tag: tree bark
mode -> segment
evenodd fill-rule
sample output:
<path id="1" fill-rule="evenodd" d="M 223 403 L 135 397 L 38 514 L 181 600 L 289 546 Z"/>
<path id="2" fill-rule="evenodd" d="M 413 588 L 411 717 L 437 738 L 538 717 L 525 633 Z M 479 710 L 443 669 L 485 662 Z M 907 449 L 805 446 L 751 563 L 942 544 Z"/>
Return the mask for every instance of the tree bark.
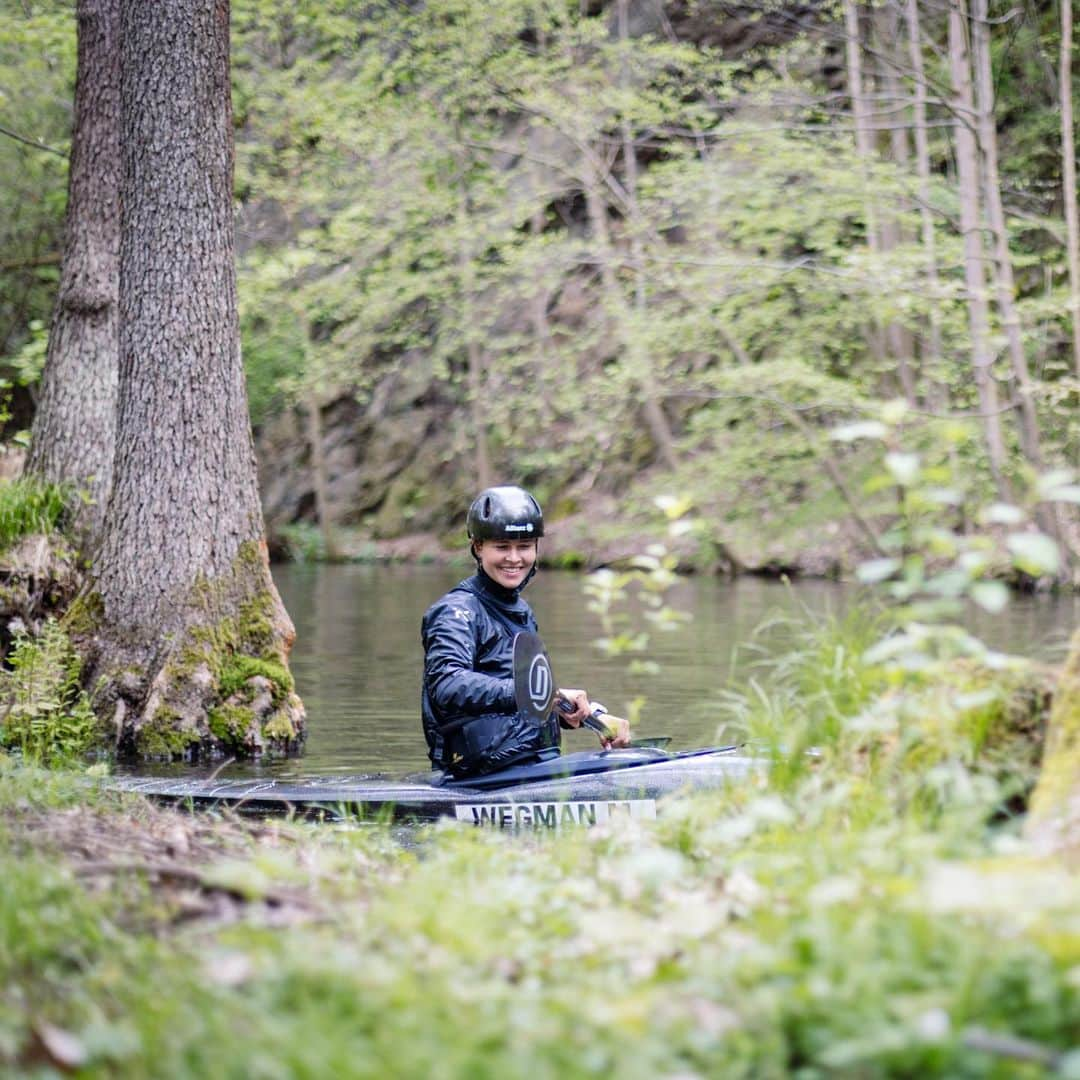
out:
<path id="1" fill-rule="evenodd" d="M 630 229 L 630 245 L 634 279 L 634 309 L 639 327 L 646 325 L 647 305 L 642 224 L 637 195 L 638 183 L 638 166 L 634 141 L 628 120 L 624 116 L 620 125 L 620 131 L 628 204 L 628 222 Z M 652 371 L 651 362 L 638 333 L 631 332 L 626 345 L 634 380 L 640 387 L 645 418 L 663 461 L 669 469 L 675 469 L 678 463 L 671 429 L 660 402 Z M 624 52 L 620 64 L 620 83 L 625 95 L 629 90 L 629 75 L 626 64 L 625 51 L 629 43 L 628 0 L 617 0 L 617 16 L 619 40 Z"/>
<path id="2" fill-rule="evenodd" d="M 989 320 L 984 261 L 985 257 L 980 209 L 977 146 L 974 128 L 975 114 L 967 33 L 966 0 L 950 0 L 948 15 L 949 54 L 955 127 L 956 154 L 969 326 L 972 340 L 972 363 L 990 469 L 1000 498 L 1007 502 L 1011 498 L 1004 472 L 1005 450 L 1000 421 L 997 388 L 992 369 L 993 358 L 989 342 Z"/>
<path id="3" fill-rule="evenodd" d="M 1076 157 L 1073 112 L 1072 75 L 1073 27 L 1072 0 L 1060 0 L 1061 16 L 1061 44 L 1059 78 L 1060 92 L 1062 155 L 1062 194 L 1067 230 L 1067 243 L 1070 289 L 1070 314 L 1074 368 L 1076 375 L 1080 379 L 1080 218 L 1077 205 Z"/>
<path id="4" fill-rule="evenodd" d="M 1023 343 L 1022 329 L 1015 299 L 1015 284 L 1000 186 L 987 0 L 972 0 L 971 17 L 971 35 L 975 77 L 978 134 L 982 157 L 982 174 L 986 208 L 994 245 L 994 272 L 995 288 L 1018 394 L 1019 423 L 1022 449 L 1029 463 L 1038 470 L 1043 464 L 1034 394 Z"/>
<path id="5" fill-rule="evenodd" d="M 53 315 L 39 400 L 25 472 L 52 483 L 73 485 L 89 497 L 73 501 L 74 526 L 91 548 L 102 521 L 111 481 L 114 454 L 118 356 L 118 301 L 120 222 L 120 0 L 78 0 L 78 56 L 63 260 L 58 295 Z"/>
<path id="6" fill-rule="evenodd" d="M 485 367 L 483 351 L 477 332 L 474 308 L 475 277 L 472 252 L 470 248 L 470 210 L 466 186 L 462 180 L 458 209 L 457 227 L 459 232 L 458 261 L 461 294 L 462 324 L 466 347 L 468 389 L 470 412 L 473 429 L 477 486 L 481 489 L 491 487 L 494 481 L 489 448 L 485 385 Z"/>
<path id="7" fill-rule="evenodd" d="M 269 574 L 239 345 L 232 204 L 233 158 L 229 65 L 229 0 L 161 0 L 153 4 L 125 4 L 122 25 L 122 137 L 119 400 L 113 485 L 103 537 L 88 589 L 68 615 L 69 629 L 87 654 L 87 673 L 98 709 L 111 715 L 120 748 L 158 757 L 218 750 L 254 753 L 292 743 L 302 735 L 304 715 L 286 665 L 294 631 Z"/>
<path id="8" fill-rule="evenodd" d="M 329 561 L 335 561 L 339 557 L 329 510 L 329 501 L 327 491 L 327 476 L 323 446 L 322 405 L 316 392 L 312 390 L 306 399 L 307 431 L 310 460 L 311 480 L 314 494 L 316 515 L 323 543 L 324 557 Z"/>
<path id="9" fill-rule="evenodd" d="M 879 251 L 878 214 L 870 183 L 870 168 L 874 152 L 873 135 L 865 92 L 862 62 L 862 39 L 858 6 L 854 0 L 844 0 L 847 75 L 849 95 L 855 131 L 856 155 L 860 164 L 864 193 L 864 212 L 867 248 L 874 263 L 875 272 Z M 873 358 L 880 363 L 885 359 L 885 339 L 877 316 L 871 319 L 868 341 Z"/>
<path id="10" fill-rule="evenodd" d="M 923 341 L 922 361 L 923 377 L 928 377 L 940 386 L 937 378 L 942 349 L 941 336 L 941 318 L 937 300 L 939 279 L 933 214 L 931 208 L 931 173 L 929 143 L 927 131 L 927 87 L 922 48 L 918 0 L 906 0 L 906 18 L 908 27 L 910 60 L 914 84 L 913 124 L 920 210 L 921 239 L 925 260 L 927 281 L 931 297 L 928 334 Z M 947 390 L 943 389 L 934 395 L 947 398 Z"/>
<path id="11" fill-rule="evenodd" d="M 898 10 L 893 2 L 873 11 L 873 23 L 876 35 L 876 53 L 879 84 L 884 92 L 879 107 L 878 117 L 883 106 L 887 122 L 891 160 L 906 173 L 910 155 L 908 135 L 901 106 L 902 98 L 896 58 L 900 45 Z M 885 325 L 885 340 L 889 352 L 896 363 L 898 380 L 905 399 L 912 406 L 917 405 L 917 389 L 912 363 L 914 349 L 911 331 L 902 323 L 894 319 Z M 881 249 L 883 253 L 894 250 L 907 239 L 901 215 L 910 209 L 907 199 L 902 196 L 896 199 L 894 206 L 883 215 L 881 227 Z"/>

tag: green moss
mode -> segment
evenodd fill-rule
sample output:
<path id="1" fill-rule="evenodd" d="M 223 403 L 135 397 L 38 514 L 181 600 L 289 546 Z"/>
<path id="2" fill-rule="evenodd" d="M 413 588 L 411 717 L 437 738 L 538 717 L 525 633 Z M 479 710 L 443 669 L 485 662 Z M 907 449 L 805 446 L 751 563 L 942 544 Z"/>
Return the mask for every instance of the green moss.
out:
<path id="1" fill-rule="evenodd" d="M 224 659 L 218 674 L 218 684 L 221 697 L 227 698 L 241 690 L 250 678 L 263 677 L 271 682 L 274 700 L 278 701 L 295 688 L 292 676 L 284 665 L 277 661 L 242 655 L 234 655 Z"/>
<path id="2" fill-rule="evenodd" d="M 136 737 L 136 749 L 140 756 L 149 758 L 170 759 L 183 757 L 201 742 L 197 733 L 179 728 L 180 718 L 173 711 L 163 707 L 158 709 L 153 718 L 141 728 Z"/>
<path id="3" fill-rule="evenodd" d="M 223 704 L 211 709 L 208 720 L 210 731 L 224 747 L 234 747 L 244 742 L 251 719 L 251 712 L 242 706 Z"/>
<path id="4" fill-rule="evenodd" d="M 99 593 L 93 592 L 79 595 L 71 604 L 60 623 L 67 634 L 77 636 L 89 636 L 95 633 L 105 617 L 104 601 Z"/>
<path id="5" fill-rule="evenodd" d="M 1049 725 L 1048 742 L 1038 786 L 1032 800 L 1032 818 L 1041 821 L 1048 820 L 1065 810 L 1080 774 L 1080 630 L 1072 638 L 1069 655 L 1055 689 Z"/>
<path id="6" fill-rule="evenodd" d="M 211 737 L 224 746 L 239 749 L 248 744 L 253 717 L 250 705 L 256 694 L 247 684 L 255 677 L 268 680 L 274 706 L 280 706 L 294 691 L 294 682 L 286 666 L 274 622 L 275 599 L 271 589 L 262 589 L 234 607 L 232 613 L 222 619 L 214 615 L 229 608 L 232 599 L 227 589 L 235 577 L 243 583 L 262 570 L 264 560 L 260 544 L 251 541 L 240 546 L 231 575 L 219 581 L 199 578 L 189 596 L 190 603 L 205 614 L 203 620 L 188 628 L 185 637 L 177 642 L 165 670 L 165 680 L 179 696 L 188 693 L 183 688 L 195 682 L 198 698 L 208 706 L 207 724 Z M 139 737 L 139 752 L 159 756 L 180 754 L 200 737 L 191 733 L 167 736 L 168 718 L 163 716 L 160 724 L 154 723 Z M 287 716 L 277 738 L 296 737 Z M 207 672 L 213 686 L 205 686 Z"/>
<path id="7" fill-rule="evenodd" d="M 290 741 L 295 739 L 297 732 L 286 710 L 279 710 L 272 714 L 263 727 L 263 735 L 270 740 Z"/>
<path id="8" fill-rule="evenodd" d="M 268 650 L 274 650 L 275 638 L 272 620 L 272 599 L 269 592 L 264 591 L 241 605 L 235 623 L 235 638 L 240 642 L 246 643 L 253 651 L 257 650 L 265 656 Z M 270 656 L 277 655 L 271 651 Z"/>

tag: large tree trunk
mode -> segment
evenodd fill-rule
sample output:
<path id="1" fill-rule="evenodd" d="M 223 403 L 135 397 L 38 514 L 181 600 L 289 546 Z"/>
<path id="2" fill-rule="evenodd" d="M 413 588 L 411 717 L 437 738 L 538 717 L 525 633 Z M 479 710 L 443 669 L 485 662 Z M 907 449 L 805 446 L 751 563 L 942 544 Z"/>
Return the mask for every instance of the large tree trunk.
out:
<path id="1" fill-rule="evenodd" d="M 1035 847 L 1042 854 L 1068 852 L 1074 857 L 1080 854 L 1080 629 L 1072 637 L 1069 655 L 1056 687 L 1047 736 L 1047 742 L 1038 784 L 1032 798 L 1025 832 Z"/>
<path id="2" fill-rule="evenodd" d="M 992 369 L 993 357 L 989 341 L 989 321 L 985 267 L 985 256 L 980 209 L 977 146 L 974 128 L 975 114 L 967 31 L 966 0 L 950 0 L 948 16 L 949 57 L 952 81 L 952 105 L 955 118 L 956 162 L 959 185 L 960 223 L 963 243 L 968 310 L 972 349 L 972 362 L 990 468 L 999 497 L 1010 502 L 1010 492 L 1004 472 L 1005 450 L 1000 421 L 997 387 Z"/>
<path id="3" fill-rule="evenodd" d="M 120 226 L 120 0 L 78 0 L 78 61 L 63 262 L 56 306 L 54 310 L 38 408 L 34 420 L 26 473 L 54 483 L 71 484 L 90 496 L 73 502 L 76 529 L 90 542 L 100 526 L 110 486 L 113 465 L 118 357 L 118 294 Z"/>
<path id="4" fill-rule="evenodd" d="M 286 665 L 294 631 L 269 575 L 239 346 L 232 206 L 233 161 L 227 0 L 161 0 L 152 4 L 125 4 L 122 31 L 122 198 L 119 402 L 113 488 L 100 550 L 88 590 L 69 615 L 69 629 L 86 650 L 95 703 L 113 717 L 119 747 L 158 757 L 208 749 L 256 753 L 268 747 L 285 747 L 301 735 L 304 714 Z"/>
<path id="5" fill-rule="evenodd" d="M 1073 116 L 1072 72 L 1073 26 L 1072 0 L 1060 0 L 1061 16 L 1061 45 L 1059 78 L 1060 94 L 1062 149 L 1062 195 L 1066 218 L 1070 295 L 1070 317 L 1072 332 L 1074 373 L 1080 378 L 1080 218 L 1077 205 L 1076 155 Z"/>

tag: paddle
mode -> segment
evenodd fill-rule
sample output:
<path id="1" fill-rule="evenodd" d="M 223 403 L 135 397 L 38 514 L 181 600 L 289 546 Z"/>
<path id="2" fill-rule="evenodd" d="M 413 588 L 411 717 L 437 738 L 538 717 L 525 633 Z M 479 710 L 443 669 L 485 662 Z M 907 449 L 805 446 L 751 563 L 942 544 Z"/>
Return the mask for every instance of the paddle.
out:
<path id="1" fill-rule="evenodd" d="M 540 723 L 546 719 L 554 706 L 565 712 L 572 712 L 574 707 L 567 699 L 559 697 L 556 702 L 557 688 L 548 656 L 539 635 L 532 632 L 520 632 L 515 635 L 513 646 L 513 665 L 516 701 L 518 707 Z M 603 739 L 610 740 L 616 737 L 617 731 L 603 720 L 606 710 L 597 704 L 592 712 L 582 720 L 582 724 L 594 731 Z"/>

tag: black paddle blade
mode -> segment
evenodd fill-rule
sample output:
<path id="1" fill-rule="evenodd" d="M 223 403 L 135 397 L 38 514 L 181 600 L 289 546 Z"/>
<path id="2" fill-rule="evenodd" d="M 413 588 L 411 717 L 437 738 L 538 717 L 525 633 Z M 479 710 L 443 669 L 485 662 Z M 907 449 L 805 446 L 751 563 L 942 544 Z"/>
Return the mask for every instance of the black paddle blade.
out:
<path id="1" fill-rule="evenodd" d="M 542 641 L 537 634 L 530 632 L 520 632 L 515 635 L 513 646 L 513 664 L 515 693 L 517 708 L 539 721 L 544 721 L 551 712 L 556 690 L 556 686 L 550 663 Z"/>

